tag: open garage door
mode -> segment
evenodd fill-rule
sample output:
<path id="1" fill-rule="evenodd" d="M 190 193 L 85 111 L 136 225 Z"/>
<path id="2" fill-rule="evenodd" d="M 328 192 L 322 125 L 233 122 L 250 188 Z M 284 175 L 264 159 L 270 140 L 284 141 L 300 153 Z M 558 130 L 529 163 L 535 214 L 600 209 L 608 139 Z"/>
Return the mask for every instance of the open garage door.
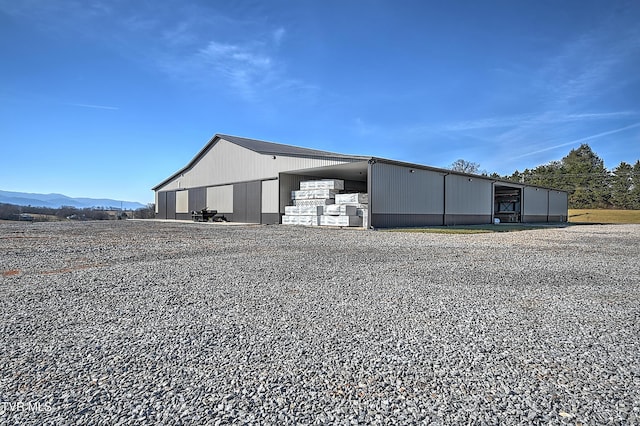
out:
<path id="1" fill-rule="evenodd" d="M 494 218 L 498 218 L 501 222 L 512 223 L 517 223 L 521 222 L 522 196 L 522 189 L 518 187 L 513 187 L 496 184 L 494 188 Z"/>

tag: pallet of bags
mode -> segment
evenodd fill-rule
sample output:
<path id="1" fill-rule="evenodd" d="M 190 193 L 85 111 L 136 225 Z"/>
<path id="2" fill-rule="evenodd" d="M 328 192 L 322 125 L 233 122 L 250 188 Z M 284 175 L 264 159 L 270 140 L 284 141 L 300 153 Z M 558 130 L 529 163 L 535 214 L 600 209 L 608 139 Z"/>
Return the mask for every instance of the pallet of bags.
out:
<path id="1" fill-rule="evenodd" d="M 322 215 L 341 216 L 357 216 L 357 209 L 355 206 L 340 204 L 334 204 L 332 205 L 327 205 L 323 206 L 322 211 Z"/>
<path id="2" fill-rule="evenodd" d="M 300 190 L 292 191 L 291 195 L 291 199 L 295 201 L 296 200 L 321 199 L 334 199 L 336 194 L 336 190 L 328 189 L 315 189 L 311 190 Z"/>
<path id="3" fill-rule="evenodd" d="M 320 216 L 310 216 L 296 215 L 292 216 L 284 215 L 282 218 L 282 225 L 298 225 L 313 226 L 317 226 L 320 224 L 319 221 Z"/>
<path id="4" fill-rule="evenodd" d="M 322 214 L 323 210 L 323 206 L 313 206 L 297 205 L 295 206 L 285 206 L 285 215 L 294 216 L 318 216 Z"/>
<path id="5" fill-rule="evenodd" d="M 352 193 L 348 194 L 335 194 L 334 199 L 336 204 L 368 204 L 368 193 Z"/>
<path id="6" fill-rule="evenodd" d="M 331 190 L 344 190 L 344 181 L 336 179 L 326 179 L 322 180 L 316 180 L 304 181 L 300 182 L 300 190 L 330 189 Z"/>
<path id="7" fill-rule="evenodd" d="M 295 199 L 297 200 L 293 200 L 294 206 L 321 206 L 330 205 L 334 204 L 334 199 L 307 199 L 301 200 Z"/>
<path id="8" fill-rule="evenodd" d="M 355 215 L 349 216 L 339 216 L 322 215 L 320 218 L 320 225 L 325 226 L 339 226 L 354 227 L 358 227 L 362 226 L 362 217 L 356 216 Z"/>

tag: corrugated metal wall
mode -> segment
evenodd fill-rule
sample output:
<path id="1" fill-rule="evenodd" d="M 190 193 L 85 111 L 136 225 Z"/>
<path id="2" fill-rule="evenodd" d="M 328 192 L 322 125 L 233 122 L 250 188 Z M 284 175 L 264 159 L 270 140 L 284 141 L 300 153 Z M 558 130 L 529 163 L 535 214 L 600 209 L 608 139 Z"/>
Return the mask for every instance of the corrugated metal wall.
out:
<path id="1" fill-rule="evenodd" d="M 551 190 L 549 193 L 549 221 L 554 221 L 563 222 L 568 220 L 568 194 L 564 192 Z"/>
<path id="2" fill-rule="evenodd" d="M 267 181 L 262 181 L 261 200 L 262 198 L 261 209 L 261 213 L 279 213 L 279 180 L 269 180 Z"/>
<path id="3" fill-rule="evenodd" d="M 177 213 L 189 213 L 189 197 L 188 199 L 189 191 L 187 190 L 175 191 L 176 202 L 175 211 Z"/>
<path id="4" fill-rule="evenodd" d="M 233 221 L 237 222 L 254 223 L 261 223 L 261 181 L 256 181 L 252 182 L 233 184 Z"/>
<path id="5" fill-rule="evenodd" d="M 277 178 L 279 173 L 283 171 L 320 167 L 342 164 L 350 162 L 345 160 L 336 160 L 279 156 L 263 155 L 224 140 L 219 140 L 200 160 L 195 166 L 165 185 L 160 190 L 167 190 L 219 185 L 258 180 Z"/>
<path id="6" fill-rule="evenodd" d="M 370 166 L 369 176 L 371 225 L 375 227 L 446 225 L 481 223 L 490 223 L 492 219 L 493 195 L 493 180 L 476 177 L 464 176 L 394 164 L 390 164 L 378 161 Z"/>
<path id="7" fill-rule="evenodd" d="M 189 189 L 189 198 L 188 202 L 189 206 L 189 211 L 198 211 L 203 209 L 208 208 L 206 201 L 206 188 L 195 188 L 193 189 Z"/>
<path id="8" fill-rule="evenodd" d="M 371 178 L 373 183 L 371 198 L 376 205 L 371 208 L 378 214 L 442 214 L 444 198 L 443 193 L 443 174 L 427 170 L 415 169 L 377 162 L 371 165 Z"/>
<path id="9" fill-rule="evenodd" d="M 522 210 L 522 222 L 546 222 L 548 219 L 548 201 L 549 193 L 546 189 L 531 187 L 524 187 L 523 191 Z"/>
<path id="10" fill-rule="evenodd" d="M 416 169 L 377 161 L 369 165 L 368 178 L 370 227 L 390 227 L 442 225 L 444 219 L 443 212 L 444 200 L 443 173 L 421 169 Z"/>
<path id="11" fill-rule="evenodd" d="M 447 215 L 492 215 L 493 195 L 492 180 L 451 174 L 446 177 L 446 211 Z"/>
<path id="12" fill-rule="evenodd" d="M 156 198 L 157 202 L 156 207 L 157 215 L 156 217 L 160 219 L 167 219 L 167 192 L 156 192 Z"/>
<path id="13" fill-rule="evenodd" d="M 166 194 L 166 218 L 169 219 L 175 219 L 176 217 L 176 195 L 175 191 L 167 191 Z"/>

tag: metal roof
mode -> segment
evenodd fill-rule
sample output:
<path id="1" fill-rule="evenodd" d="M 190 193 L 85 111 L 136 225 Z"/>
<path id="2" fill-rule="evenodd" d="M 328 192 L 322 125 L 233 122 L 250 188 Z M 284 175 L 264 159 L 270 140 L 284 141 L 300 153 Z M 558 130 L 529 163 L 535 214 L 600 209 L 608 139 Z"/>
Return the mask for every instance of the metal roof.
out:
<path id="1" fill-rule="evenodd" d="M 568 192 L 563 190 L 509 181 L 501 178 L 495 178 L 474 174 L 470 174 L 439 168 L 377 157 L 367 156 L 350 155 L 318 150 L 266 141 L 222 134 L 216 134 L 210 140 L 190 162 L 184 167 L 151 189 L 156 190 L 191 168 L 195 165 L 218 140 L 224 140 L 263 155 L 277 155 L 293 157 L 300 157 L 345 160 L 353 162 L 366 161 L 377 162 L 375 161 L 407 167 L 418 168 L 448 174 L 452 174 L 487 179 L 505 184 L 522 187 L 526 186 L 543 188 L 563 192 Z"/>
<path id="2" fill-rule="evenodd" d="M 304 157 L 319 157 L 354 160 L 365 160 L 371 157 L 366 157 L 336 153 L 283 144 L 247 138 L 222 134 L 218 134 L 215 136 L 261 154 L 272 155 L 278 155 Z"/>
<path id="3" fill-rule="evenodd" d="M 353 161 L 358 161 L 367 160 L 372 157 L 367 157 L 342 154 L 277 143 L 222 134 L 215 134 L 209 141 L 196 155 L 188 164 L 151 189 L 156 190 L 191 168 L 202 158 L 211 147 L 221 139 L 263 155 L 278 155 L 292 157 L 304 157 Z"/>

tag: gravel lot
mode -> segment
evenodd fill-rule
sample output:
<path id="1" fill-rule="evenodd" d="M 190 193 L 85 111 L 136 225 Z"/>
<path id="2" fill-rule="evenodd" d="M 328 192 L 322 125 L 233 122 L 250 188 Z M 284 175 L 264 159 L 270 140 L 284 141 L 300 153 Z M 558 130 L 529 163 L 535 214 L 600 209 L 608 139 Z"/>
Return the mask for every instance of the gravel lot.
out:
<path id="1" fill-rule="evenodd" d="M 0 424 L 92 424 L 349 423 L 518 424 L 640 424 L 640 225 L 586 226 L 507 233 L 464 235 L 423 234 L 272 226 L 240 226 L 132 221 L 0 224 Z"/>

